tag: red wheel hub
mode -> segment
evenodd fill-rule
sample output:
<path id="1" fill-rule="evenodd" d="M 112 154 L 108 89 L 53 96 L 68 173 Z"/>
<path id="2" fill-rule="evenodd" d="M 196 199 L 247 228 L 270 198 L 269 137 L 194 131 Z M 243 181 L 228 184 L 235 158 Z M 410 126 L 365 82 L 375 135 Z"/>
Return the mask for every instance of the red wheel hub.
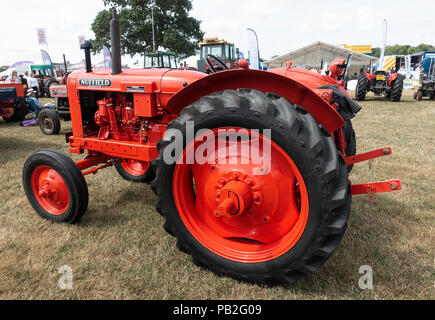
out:
<path id="1" fill-rule="evenodd" d="M 48 166 L 39 166 L 34 169 L 31 178 L 31 184 L 33 193 L 36 199 L 43 209 L 54 215 L 60 215 L 66 212 L 69 205 L 69 194 L 68 189 L 61 175 L 54 169 Z"/>
<path id="2" fill-rule="evenodd" d="M 148 170 L 150 166 L 150 162 L 145 162 L 134 160 L 127 160 L 127 159 L 121 161 L 121 165 L 124 170 L 131 175 L 136 176 L 141 176 L 145 174 Z"/>
<path id="3" fill-rule="evenodd" d="M 206 163 L 177 164 L 174 171 L 173 186 L 174 200 L 181 219 L 191 234 L 204 246 L 214 253 L 231 260 L 250 263 L 267 261 L 278 257 L 290 250 L 300 238 L 305 228 L 308 217 L 308 194 L 302 176 L 294 162 L 280 146 L 262 135 L 255 132 L 247 133 L 246 138 L 233 141 L 222 144 L 220 131 L 216 129 L 195 140 L 184 151 L 183 157 L 189 160 L 191 152 L 202 150 L 216 150 L 205 155 Z M 251 154 L 262 154 L 262 150 L 255 149 L 268 142 L 271 146 L 270 160 L 260 164 Z M 252 152 L 244 152 L 247 145 Z M 253 144 L 254 139 L 260 140 L 259 144 Z M 222 148 L 226 148 L 227 152 L 223 152 Z M 254 174 L 261 172 L 265 174 Z"/>

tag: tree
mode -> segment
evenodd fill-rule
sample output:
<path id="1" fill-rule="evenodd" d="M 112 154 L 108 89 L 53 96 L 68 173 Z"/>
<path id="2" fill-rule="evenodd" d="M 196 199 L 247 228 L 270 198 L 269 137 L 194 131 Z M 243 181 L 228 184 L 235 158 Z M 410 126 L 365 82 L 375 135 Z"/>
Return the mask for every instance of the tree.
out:
<path id="1" fill-rule="evenodd" d="M 196 54 L 198 48 L 197 43 L 201 41 L 204 35 L 200 28 L 200 22 L 194 18 L 189 16 L 192 6 L 191 0 L 103 0 L 105 6 L 118 10 L 118 17 L 120 21 L 122 54 L 138 55 L 148 51 L 153 51 L 152 20 L 152 9 L 153 7 L 155 38 L 155 49 L 163 48 L 170 51 L 175 52 L 180 59 Z M 96 37 L 93 41 L 94 45 L 94 51 L 97 52 L 101 50 L 103 45 L 110 47 L 110 22 L 112 15 L 110 10 L 103 10 L 98 13 L 92 24 L 92 29 Z"/>
<path id="2" fill-rule="evenodd" d="M 2 72 L 8 69 L 10 67 L 6 65 L 2 65 L 4 66 L 0 66 L 0 72 Z"/>
<path id="3" fill-rule="evenodd" d="M 421 44 L 415 47 L 413 47 L 409 45 L 401 45 L 395 44 L 397 45 L 390 46 L 386 46 L 385 51 L 385 55 L 408 55 L 424 51 L 435 51 L 435 46 L 430 45 L 426 44 Z M 381 48 L 373 48 L 372 51 L 374 56 L 376 57 L 380 57 L 381 53 Z"/>

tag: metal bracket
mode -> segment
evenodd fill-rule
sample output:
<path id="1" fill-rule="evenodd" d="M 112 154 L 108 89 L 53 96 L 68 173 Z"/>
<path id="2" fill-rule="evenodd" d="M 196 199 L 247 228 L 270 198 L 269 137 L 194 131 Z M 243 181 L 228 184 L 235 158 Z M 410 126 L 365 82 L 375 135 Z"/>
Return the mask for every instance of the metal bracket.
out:
<path id="1" fill-rule="evenodd" d="M 402 187 L 400 181 L 401 180 L 395 179 L 393 180 L 392 180 L 380 182 L 369 183 L 357 184 L 352 185 L 351 190 L 352 195 L 367 194 L 374 195 L 375 193 L 379 193 L 386 192 L 402 190 Z"/>
<path id="2" fill-rule="evenodd" d="M 345 161 L 347 165 L 351 165 L 357 163 L 362 162 L 380 157 L 385 156 L 391 155 L 392 151 L 390 147 L 386 147 L 386 148 L 379 149 L 371 151 L 366 153 L 360 154 L 353 156 L 347 157 Z"/>

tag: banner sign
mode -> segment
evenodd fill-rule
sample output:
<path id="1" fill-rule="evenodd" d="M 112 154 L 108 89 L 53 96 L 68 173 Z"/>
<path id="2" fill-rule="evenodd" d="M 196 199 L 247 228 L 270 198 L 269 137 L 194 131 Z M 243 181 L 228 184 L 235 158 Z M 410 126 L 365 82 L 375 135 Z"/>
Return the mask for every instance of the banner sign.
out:
<path id="1" fill-rule="evenodd" d="M 378 63 L 378 67 L 377 70 L 379 71 L 383 70 L 384 62 L 385 52 L 387 37 L 388 28 L 388 24 L 386 19 L 384 19 L 383 36 L 382 46 L 381 51 L 381 55 Z"/>
<path id="2" fill-rule="evenodd" d="M 258 39 L 256 34 L 254 30 L 250 29 L 246 29 L 248 30 L 248 38 L 249 48 L 248 52 L 250 64 L 250 69 L 254 69 L 258 71 L 260 63 L 259 58 Z"/>
<path id="3" fill-rule="evenodd" d="M 46 51 L 42 50 L 41 49 L 41 54 L 44 66 L 45 65 L 52 65 L 52 63 L 51 59 L 49 55 Z"/>
<path id="4" fill-rule="evenodd" d="M 47 39 L 46 33 L 46 29 L 42 28 L 37 28 L 37 33 L 38 41 L 39 45 L 46 45 L 48 44 Z"/>

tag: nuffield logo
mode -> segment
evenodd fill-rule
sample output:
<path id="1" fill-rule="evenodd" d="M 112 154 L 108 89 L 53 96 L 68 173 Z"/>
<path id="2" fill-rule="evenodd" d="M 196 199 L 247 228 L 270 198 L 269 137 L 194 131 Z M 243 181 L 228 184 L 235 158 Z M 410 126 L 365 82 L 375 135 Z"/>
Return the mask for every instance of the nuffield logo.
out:
<path id="1" fill-rule="evenodd" d="M 83 79 L 79 79 L 79 84 L 83 86 L 100 87 L 107 87 L 111 86 L 112 82 L 110 79 L 99 79 L 81 78 Z"/>

